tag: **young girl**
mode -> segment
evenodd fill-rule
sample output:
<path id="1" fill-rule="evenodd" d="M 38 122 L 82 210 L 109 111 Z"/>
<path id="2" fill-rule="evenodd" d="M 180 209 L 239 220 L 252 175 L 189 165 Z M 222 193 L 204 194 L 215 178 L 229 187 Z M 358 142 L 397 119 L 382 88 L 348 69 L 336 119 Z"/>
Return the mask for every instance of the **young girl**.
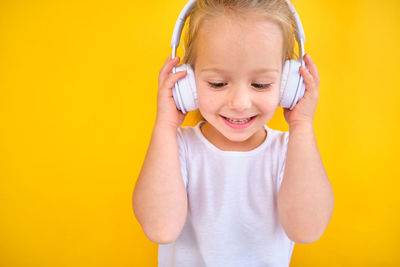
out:
<path id="1" fill-rule="evenodd" d="M 187 75 L 185 71 L 171 73 L 179 58 L 168 57 L 159 74 L 159 87 L 156 119 L 149 148 L 133 194 L 133 207 L 136 217 L 148 238 L 159 245 L 159 266 L 289 266 L 294 243 L 304 244 L 316 241 L 322 235 L 332 216 L 334 203 L 332 188 L 319 153 L 313 130 L 313 119 L 318 99 L 319 74 L 308 53 L 304 58 L 306 68 L 302 65 L 299 70 L 306 87 L 304 95 L 292 110 L 284 108 L 284 116 L 289 126 L 289 132 L 274 130 L 266 126 L 278 107 L 283 64 L 294 55 L 294 16 L 285 0 L 198 0 L 190 14 L 187 63 L 194 69 L 199 111 L 204 119 L 194 127 L 179 128 L 185 117 L 175 106 L 172 91 L 175 83 Z"/>

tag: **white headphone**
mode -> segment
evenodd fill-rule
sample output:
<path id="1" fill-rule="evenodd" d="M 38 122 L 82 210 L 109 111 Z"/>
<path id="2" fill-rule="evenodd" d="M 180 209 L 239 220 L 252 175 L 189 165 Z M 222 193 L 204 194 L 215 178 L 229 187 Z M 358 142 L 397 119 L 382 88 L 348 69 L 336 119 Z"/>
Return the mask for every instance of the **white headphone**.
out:
<path id="1" fill-rule="evenodd" d="M 289 0 L 286 1 L 295 18 L 297 29 L 297 33 L 295 37 L 299 45 L 300 58 L 296 55 L 299 60 L 286 60 L 284 65 L 281 80 L 279 106 L 285 108 L 292 110 L 299 100 L 303 97 L 305 90 L 305 84 L 302 77 L 299 72 L 299 67 L 303 65 L 305 35 L 300 19 L 295 9 Z M 187 75 L 175 83 L 173 90 L 173 97 L 178 110 L 185 114 L 189 111 L 198 109 L 197 92 L 194 72 L 190 65 L 186 64 L 181 65 L 173 68 L 173 73 L 185 70 L 187 71 Z M 185 21 L 191 9 L 195 6 L 196 0 L 189 0 L 181 12 L 176 22 L 171 42 L 172 54 L 172 58 L 175 58 L 177 48 L 179 45 L 181 34 Z"/>

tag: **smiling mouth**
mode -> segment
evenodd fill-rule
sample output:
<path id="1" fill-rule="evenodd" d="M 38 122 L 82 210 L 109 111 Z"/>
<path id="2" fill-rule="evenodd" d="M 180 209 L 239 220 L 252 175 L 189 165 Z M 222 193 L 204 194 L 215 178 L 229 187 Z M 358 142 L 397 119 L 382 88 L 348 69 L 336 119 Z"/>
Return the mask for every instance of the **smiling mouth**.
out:
<path id="1" fill-rule="evenodd" d="M 233 124 L 242 125 L 247 123 L 253 120 L 256 116 L 249 117 L 245 118 L 231 118 L 220 115 L 222 117 L 227 121 Z"/>

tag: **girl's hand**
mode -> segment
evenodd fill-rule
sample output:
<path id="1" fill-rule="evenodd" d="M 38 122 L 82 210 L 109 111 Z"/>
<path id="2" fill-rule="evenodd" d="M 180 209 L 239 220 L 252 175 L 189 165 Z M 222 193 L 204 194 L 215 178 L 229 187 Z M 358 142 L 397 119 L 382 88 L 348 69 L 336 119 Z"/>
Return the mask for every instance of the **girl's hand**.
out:
<path id="1" fill-rule="evenodd" d="M 302 76 L 305 83 L 306 87 L 304 95 L 292 110 L 284 107 L 284 115 L 285 119 L 289 125 L 291 127 L 297 124 L 302 124 L 307 123 L 312 125 L 315 112 L 319 96 L 319 77 L 318 70 L 316 66 L 312 60 L 309 54 L 305 54 L 304 59 L 307 69 L 303 66 L 300 67 L 299 71 Z"/>
<path id="2" fill-rule="evenodd" d="M 178 56 L 171 60 L 172 56 L 170 54 L 162 67 L 159 74 L 158 84 L 159 84 L 158 90 L 157 103 L 157 116 L 156 123 L 165 123 L 177 128 L 181 125 L 185 117 L 185 115 L 177 109 L 173 98 L 172 89 L 177 81 L 186 76 L 187 71 L 180 71 L 175 73 L 171 73 L 174 66 L 177 65 L 180 60 Z"/>

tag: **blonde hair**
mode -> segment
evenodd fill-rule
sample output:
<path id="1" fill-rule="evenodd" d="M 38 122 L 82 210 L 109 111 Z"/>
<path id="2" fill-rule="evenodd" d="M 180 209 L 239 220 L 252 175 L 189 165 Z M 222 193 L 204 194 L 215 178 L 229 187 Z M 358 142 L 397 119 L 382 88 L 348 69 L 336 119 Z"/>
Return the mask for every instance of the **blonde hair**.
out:
<path id="1" fill-rule="evenodd" d="M 286 1 L 287 0 L 197 0 L 195 5 L 189 14 L 187 34 L 185 39 L 186 55 L 182 60 L 182 64 L 188 64 L 194 69 L 197 54 L 196 53 L 196 42 L 198 38 L 198 34 L 203 21 L 224 15 L 233 15 L 244 19 L 249 18 L 249 15 L 257 15 L 257 18 L 261 18 L 275 22 L 280 26 L 283 36 L 283 44 L 282 63 L 288 59 L 293 59 L 295 54 L 295 36 L 297 33 L 296 23 L 293 15 Z M 197 118 L 204 119 L 198 110 Z"/>
<path id="2" fill-rule="evenodd" d="M 188 23 L 188 27 L 185 44 L 187 55 L 183 58 L 182 63 L 191 65 L 193 69 L 196 58 L 196 42 L 201 25 L 203 21 L 223 15 L 236 15 L 243 18 L 248 17 L 249 13 L 257 15 L 262 18 L 276 22 L 281 28 L 283 35 L 283 62 L 287 59 L 294 59 L 295 50 L 295 34 L 297 34 L 296 22 L 286 0 L 197 0 L 195 5 L 189 14 Z"/>

